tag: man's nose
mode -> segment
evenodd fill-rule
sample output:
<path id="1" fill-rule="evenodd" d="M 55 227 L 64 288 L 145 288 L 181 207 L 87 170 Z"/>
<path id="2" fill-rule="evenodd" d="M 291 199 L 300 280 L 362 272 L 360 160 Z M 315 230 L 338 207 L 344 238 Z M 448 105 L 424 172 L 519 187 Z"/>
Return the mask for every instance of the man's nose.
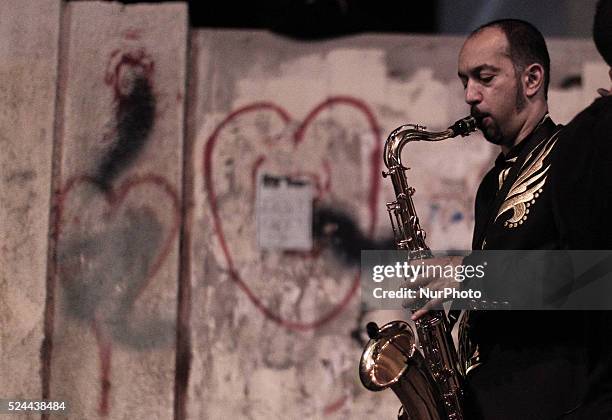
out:
<path id="1" fill-rule="evenodd" d="M 465 91 L 465 100 L 467 104 L 472 105 L 479 104 L 482 100 L 482 94 L 479 88 L 475 84 L 470 81 L 468 81 Z"/>

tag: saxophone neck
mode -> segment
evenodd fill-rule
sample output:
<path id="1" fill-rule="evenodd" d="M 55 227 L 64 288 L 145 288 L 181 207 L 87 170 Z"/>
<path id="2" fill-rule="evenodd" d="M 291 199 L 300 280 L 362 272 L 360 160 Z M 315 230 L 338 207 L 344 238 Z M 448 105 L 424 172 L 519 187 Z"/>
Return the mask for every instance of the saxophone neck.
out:
<path id="1" fill-rule="evenodd" d="M 388 137 L 385 143 L 383 154 L 383 159 L 386 166 L 389 170 L 395 167 L 402 167 L 401 158 L 402 149 L 407 143 L 415 141 L 439 141 L 458 136 L 467 136 L 476 129 L 476 121 L 474 117 L 468 116 L 457 121 L 446 130 L 438 132 L 427 131 L 425 126 L 414 124 L 409 124 L 403 125 L 395 129 Z"/>

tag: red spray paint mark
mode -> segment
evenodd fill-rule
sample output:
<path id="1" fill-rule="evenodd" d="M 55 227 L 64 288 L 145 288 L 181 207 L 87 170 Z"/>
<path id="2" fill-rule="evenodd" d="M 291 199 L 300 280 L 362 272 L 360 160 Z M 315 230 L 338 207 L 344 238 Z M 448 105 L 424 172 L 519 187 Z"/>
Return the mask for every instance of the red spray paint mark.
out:
<path id="1" fill-rule="evenodd" d="M 348 399 L 348 396 L 344 396 L 326 406 L 323 411 L 323 414 L 327 416 L 332 414 L 336 412 L 342 408 Z"/>
<path id="2" fill-rule="evenodd" d="M 266 159 L 266 157 L 262 155 L 257 158 L 252 166 L 251 173 L 251 197 L 250 197 L 252 204 L 255 200 L 255 196 L 257 184 L 257 175 L 260 168 L 262 166 Z"/>
<path id="3" fill-rule="evenodd" d="M 350 289 L 337 305 L 328 312 L 311 322 L 302 322 L 285 319 L 266 306 L 255 294 L 244 281 L 236 270 L 230 250 L 225 240 L 220 217 L 218 212 L 213 179 L 213 163 L 212 156 L 216 142 L 222 130 L 231 122 L 240 116 L 253 112 L 269 111 L 275 113 L 286 125 L 291 119 L 287 111 L 275 104 L 267 102 L 258 102 L 240 108 L 230 113 L 215 129 L 206 142 L 203 154 L 203 173 L 206 191 L 208 193 L 215 231 L 228 265 L 230 277 L 245 294 L 258 310 L 268 319 L 290 330 L 303 331 L 317 328 L 329 322 L 339 315 L 348 304 L 359 288 L 359 274 L 357 273 Z M 320 112 L 327 108 L 338 105 L 345 105 L 356 109 L 366 117 L 371 131 L 376 141 L 370 158 L 371 166 L 370 186 L 368 199 L 370 216 L 368 231 L 371 236 L 374 232 L 377 216 L 376 208 L 378 203 L 379 177 L 381 148 L 380 128 L 372 112 L 365 103 L 355 98 L 344 96 L 336 96 L 327 99 L 312 109 L 293 134 L 293 141 L 296 146 L 303 140 L 308 127 Z"/>
<path id="4" fill-rule="evenodd" d="M 163 192 L 172 204 L 173 216 L 173 221 L 166 239 L 153 264 L 149 267 L 145 280 L 138 290 L 135 295 L 137 299 L 147 287 L 162 266 L 169 254 L 173 243 L 177 236 L 181 221 L 180 208 L 180 202 L 178 194 L 168 181 L 158 175 L 150 174 L 145 176 L 134 177 L 125 181 L 117 188 L 103 192 L 105 200 L 109 207 L 107 214 L 109 218 L 114 217 L 129 193 L 140 187 L 151 185 Z M 92 314 L 91 327 L 97 341 L 100 364 L 100 373 L 101 393 L 98 411 L 103 417 L 109 414 L 109 398 L 111 386 L 110 374 L 111 370 L 112 340 L 109 332 L 105 324 L 99 320 L 99 314 Z M 91 184 L 97 187 L 97 182 L 92 176 L 82 175 L 70 178 L 65 187 L 58 193 L 56 219 L 54 225 L 54 240 L 58 243 L 65 222 L 62 217 L 65 210 L 67 198 L 74 188 L 83 184 Z"/>
<path id="5" fill-rule="evenodd" d="M 154 69 L 154 62 L 142 47 L 131 51 L 114 50 L 111 54 L 105 73 L 104 82 L 113 89 L 115 96 L 116 102 L 130 91 L 123 85 L 130 82 L 133 77 L 145 77 L 152 85 L 152 77 Z"/>
<path id="6" fill-rule="evenodd" d="M 127 40 L 139 40 L 142 36 L 143 29 L 131 28 L 123 31 L 122 34 L 123 38 Z"/>
<path id="7" fill-rule="evenodd" d="M 104 324 L 95 319 L 91 322 L 91 327 L 94 333 L 98 347 L 98 352 L 100 364 L 100 372 L 101 394 L 98 411 L 101 416 L 107 416 L 109 413 L 109 400 L 111 384 L 110 378 L 111 368 L 112 342 L 109 332 L 105 328 Z"/>

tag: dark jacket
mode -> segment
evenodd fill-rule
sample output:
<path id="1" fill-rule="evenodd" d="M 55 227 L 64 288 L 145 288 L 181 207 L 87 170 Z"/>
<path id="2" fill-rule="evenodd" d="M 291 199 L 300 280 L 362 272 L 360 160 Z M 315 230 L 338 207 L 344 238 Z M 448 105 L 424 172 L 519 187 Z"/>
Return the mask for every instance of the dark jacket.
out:
<path id="1" fill-rule="evenodd" d="M 561 130 L 548 119 L 506 156 L 500 155 L 492 168 L 483 179 L 477 193 L 473 249 L 516 250 L 551 249 L 612 249 L 612 97 L 597 100 Z M 572 419 L 612 418 L 612 344 L 612 311 L 475 311 L 470 314 L 470 334 L 480 348 L 484 363 L 467 375 L 473 418 L 496 419 Z M 526 157 L 524 168 L 512 185 L 527 193 L 497 198 L 504 178 L 516 161 Z"/>

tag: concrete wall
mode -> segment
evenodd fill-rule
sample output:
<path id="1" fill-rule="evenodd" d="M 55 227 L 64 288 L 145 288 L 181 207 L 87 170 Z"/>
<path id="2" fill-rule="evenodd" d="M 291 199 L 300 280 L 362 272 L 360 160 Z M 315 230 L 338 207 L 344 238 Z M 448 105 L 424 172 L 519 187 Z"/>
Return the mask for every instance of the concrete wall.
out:
<path id="1" fill-rule="evenodd" d="M 2 147 L 0 320 L 2 324 L 0 397 L 60 399 L 71 404 L 64 418 L 179 419 L 394 418 L 398 405 L 391 392 L 371 394 L 360 385 L 356 369 L 365 338 L 363 328 L 368 321 L 384 322 L 404 315 L 391 311 L 364 312 L 360 307 L 357 279 L 361 247 L 387 245 L 390 233 L 384 203 L 391 199 L 391 188 L 380 176 L 380 150 L 386 134 L 401 123 L 417 122 L 437 131 L 468 112 L 456 74 L 456 58 L 461 38 L 364 35 L 314 43 L 295 42 L 260 31 L 188 30 L 186 6 L 179 4 L 124 6 L 112 3 L 27 0 L 0 4 L 0 47 Z M 410 179 L 417 189 L 415 200 L 432 249 L 469 248 L 473 220 L 472 205 L 477 183 L 497 152 L 477 134 L 463 140 L 411 147 L 403 157 L 411 165 Z M 303 177 L 314 186 L 315 238 L 311 251 L 261 250 L 256 235 L 257 178 L 262 174 Z M 550 96 L 551 115 L 563 123 L 591 101 L 607 73 L 592 44 L 581 40 L 549 40 L 553 71 Z"/>
<path id="2" fill-rule="evenodd" d="M 47 296 L 47 256 L 50 215 L 51 180 L 56 90 L 58 71 L 58 40 L 60 32 L 60 4 L 59 0 L 27 1 L 15 0 L 0 2 L 0 128 L 0 240 L 0 372 L 0 398 L 40 398 L 43 392 L 41 374 L 45 367 L 40 356 L 45 336 L 45 304 Z M 33 414 L 23 418 L 34 418 Z"/>
<path id="3" fill-rule="evenodd" d="M 94 418 L 98 415 L 108 415 L 114 418 L 172 418 L 174 397 L 176 321 L 182 195 L 183 125 L 186 68 L 187 26 L 186 6 L 179 4 L 134 6 L 126 8 L 118 4 L 68 3 L 64 13 L 58 119 L 61 123 L 56 137 L 57 167 L 54 228 L 57 248 L 53 267 L 56 292 L 49 397 L 72 402 L 71 415 L 75 418 Z"/>

